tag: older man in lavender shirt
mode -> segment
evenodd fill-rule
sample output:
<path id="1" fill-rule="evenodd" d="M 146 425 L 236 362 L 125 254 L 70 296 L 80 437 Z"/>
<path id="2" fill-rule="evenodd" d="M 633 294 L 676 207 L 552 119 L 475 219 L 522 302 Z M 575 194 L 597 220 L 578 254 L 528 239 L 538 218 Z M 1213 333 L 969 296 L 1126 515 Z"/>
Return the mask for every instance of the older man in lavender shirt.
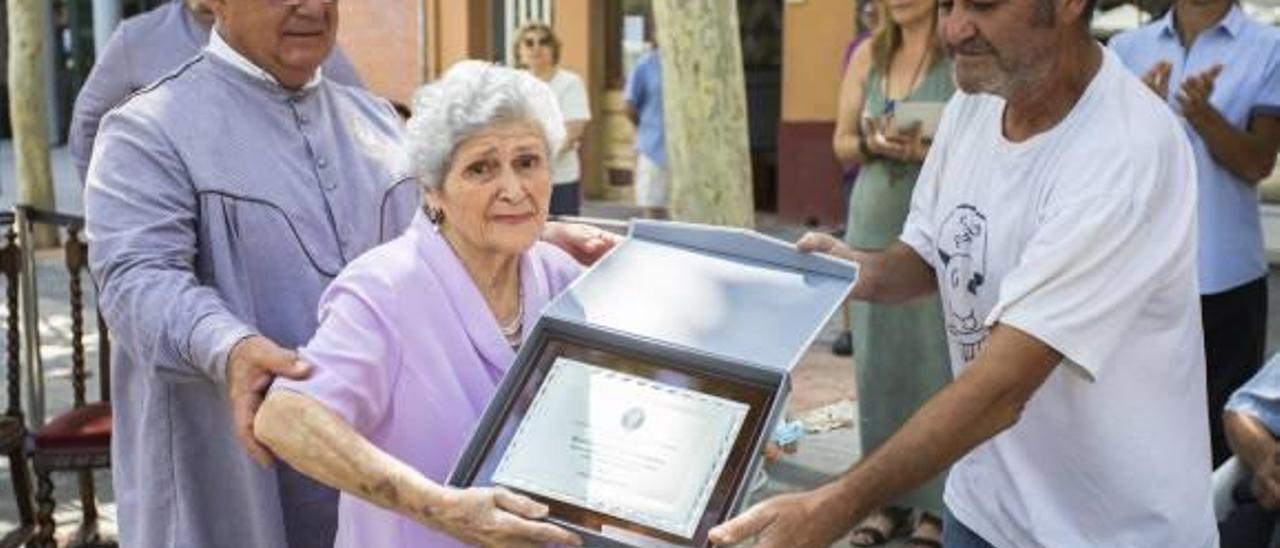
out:
<path id="1" fill-rule="evenodd" d="M 109 111 L 135 92 L 180 67 L 183 63 L 201 52 L 209 41 L 213 17 L 206 0 L 173 0 L 152 10 L 126 20 L 118 27 L 99 55 L 75 102 L 69 140 L 69 147 L 79 175 L 84 182 L 100 120 Z M 323 64 L 324 76 L 331 81 L 346 85 L 363 86 L 356 70 L 339 48 L 335 47 Z"/>
<path id="2" fill-rule="evenodd" d="M 399 155 L 400 125 L 389 105 L 356 88 L 334 84 L 318 69 L 333 47 L 338 12 L 336 3 L 308 0 L 295 7 L 259 0 L 210 0 L 218 22 L 207 48 L 164 78 L 140 90 L 103 119 L 87 177 L 86 202 L 92 268 L 101 288 L 102 312 L 113 334 L 114 470 L 122 546 L 324 546 L 332 543 L 336 520 L 336 494 L 281 466 L 274 469 L 255 464 L 236 443 L 237 425 L 250 422 L 255 393 L 275 374 L 303 375 L 288 350 L 306 342 L 316 327 L 314 308 L 321 291 L 349 260 L 406 226 L 420 198 Z M 270 462 L 264 451 L 250 445 L 260 461 Z M 231 402 L 240 405 L 238 415 L 227 411 Z"/>
<path id="3" fill-rule="evenodd" d="M 336 527 L 337 495 L 283 465 L 269 468 L 270 454 L 253 440 L 252 421 L 263 391 L 276 375 L 304 378 L 308 371 L 291 350 L 306 342 L 316 329 L 315 308 L 322 290 L 349 261 L 405 228 L 421 201 L 401 150 L 402 128 L 390 105 L 357 88 L 334 84 L 318 69 L 332 50 L 338 22 L 338 5 L 330 0 L 209 0 L 218 21 L 207 48 L 166 77 L 142 89 L 104 118 L 88 173 L 85 197 L 92 269 L 101 290 L 101 309 L 117 343 L 113 347 L 113 468 L 121 546 L 311 547 L 332 545 Z M 550 228 L 544 235 L 591 257 L 609 243 L 581 229 Z"/>

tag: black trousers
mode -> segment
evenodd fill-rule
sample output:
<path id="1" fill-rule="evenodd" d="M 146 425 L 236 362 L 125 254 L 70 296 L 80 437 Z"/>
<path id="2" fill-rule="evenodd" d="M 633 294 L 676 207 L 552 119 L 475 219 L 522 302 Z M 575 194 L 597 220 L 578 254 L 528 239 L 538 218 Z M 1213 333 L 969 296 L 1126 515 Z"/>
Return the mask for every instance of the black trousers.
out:
<path id="1" fill-rule="evenodd" d="M 1232 489 L 1232 496 L 1237 507 L 1218 524 L 1220 536 L 1221 548 L 1267 548 L 1277 523 L 1277 512 L 1264 509 L 1258 502 L 1250 487 L 1250 477 L 1245 477 Z"/>
<path id="2" fill-rule="evenodd" d="M 1226 441 L 1222 420 L 1223 407 L 1232 393 L 1258 371 L 1264 358 L 1268 296 L 1266 276 L 1219 294 L 1202 295 L 1201 299 L 1207 372 L 1208 401 L 1213 465 L 1215 469 L 1232 455 Z"/>
<path id="3" fill-rule="evenodd" d="M 553 185 L 549 208 L 550 215 L 561 215 L 576 216 L 580 215 L 581 195 L 580 182 L 576 181 L 572 183 Z"/>

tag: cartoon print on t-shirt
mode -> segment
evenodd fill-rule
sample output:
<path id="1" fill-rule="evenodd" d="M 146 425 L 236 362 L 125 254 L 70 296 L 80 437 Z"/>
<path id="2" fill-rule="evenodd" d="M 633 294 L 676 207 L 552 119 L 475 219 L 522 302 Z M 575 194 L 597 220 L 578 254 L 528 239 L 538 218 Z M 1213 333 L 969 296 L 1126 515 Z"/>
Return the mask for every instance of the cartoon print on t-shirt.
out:
<path id="1" fill-rule="evenodd" d="M 963 360 L 967 363 L 976 357 L 987 337 L 988 330 L 976 311 L 979 293 L 985 287 L 987 242 L 987 224 L 985 216 L 972 205 L 962 204 L 955 208 L 942 224 L 936 241 L 940 261 L 944 269 L 943 283 L 947 286 L 942 288 L 946 310 L 946 326 L 952 341 L 960 347 Z"/>

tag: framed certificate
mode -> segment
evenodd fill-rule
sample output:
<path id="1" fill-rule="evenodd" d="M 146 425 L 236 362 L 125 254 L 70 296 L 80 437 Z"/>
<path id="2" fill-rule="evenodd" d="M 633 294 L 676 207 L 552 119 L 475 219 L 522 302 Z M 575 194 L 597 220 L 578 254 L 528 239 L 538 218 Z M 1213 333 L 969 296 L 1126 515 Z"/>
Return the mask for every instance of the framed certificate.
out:
<path id="1" fill-rule="evenodd" d="M 654 353 L 554 335 L 539 342 L 534 362 L 500 421 L 501 426 L 481 455 L 472 484 L 503 486 L 549 504 L 553 521 L 582 530 L 626 540 L 623 544 L 667 546 L 705 546 L 707 530 L 729 517 L 733 495 L 749 480 L 749 466 L 763 431 L 775 388 L 767 383 L 712 374 L 704 363 L 685 363 L 677 356 L 655 357 Z"/>
<path id="2" fill-rule="evenodd" d="M 747 404 L 655 381 L 561 356 L 557 357 L 493 475 L 494 483 L 633 521 L 638 524 L 691 539 L 717 478 L 722 471 L 749 409 Z"/>
<path id="3" fill-rule="evenodd" d="M 451 487 L 503 486 L 548 504 L 551 522 L 579 533 L 588 546 L 616 548 L 708 547 L 707 533 L 747 503 L 752 475 L 762 463 L 761 452 L 774 425 L 783 417 L 791 387 L 790 372 L 857 281 L 857 265 L 819 254 L 801 253 L 791 244 L 744 229 L 634 220 L 627 238 L 570 285 L 545 308 L 497 390 L 449 478 Z"/>

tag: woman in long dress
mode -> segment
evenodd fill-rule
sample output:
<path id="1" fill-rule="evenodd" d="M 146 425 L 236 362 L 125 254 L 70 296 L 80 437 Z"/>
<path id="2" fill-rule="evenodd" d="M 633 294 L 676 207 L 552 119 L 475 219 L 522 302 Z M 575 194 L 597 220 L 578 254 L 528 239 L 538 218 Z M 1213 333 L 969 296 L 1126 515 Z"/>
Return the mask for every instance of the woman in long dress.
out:
<path id="1" fill-rule="evenodd" d="M 954 93 L 950 63 L 936 37 L 937 11 L 936 0 L 890 0 L 882 5 L 881 24 L 871 39 L 862 43 L 854 53 L 842 85 L 839 116 L 833 142 L 837 157 L 844 162 L 857 162 L 861 168 L 850 199 L 846 240 L 853 249 L 882 250 L 898 238 L 906 218 L 916 180 L 928 148 L 928 135 L 894 116 L 895 109 L 907 102 L 944 103 Z M 851 304 L 850 315 L 858 385 L 862 454 L 868 454 L 889 438 L 929 397 L 951 379 L 941 307 L 935 295 L 907 305 Z M 856 546 L 876 546 L 902 532 L 909 532 L 907 546 L 939 546 L 943 477 L 939 477 L 872 515 L 854 530 L 849 540 Z"/>

